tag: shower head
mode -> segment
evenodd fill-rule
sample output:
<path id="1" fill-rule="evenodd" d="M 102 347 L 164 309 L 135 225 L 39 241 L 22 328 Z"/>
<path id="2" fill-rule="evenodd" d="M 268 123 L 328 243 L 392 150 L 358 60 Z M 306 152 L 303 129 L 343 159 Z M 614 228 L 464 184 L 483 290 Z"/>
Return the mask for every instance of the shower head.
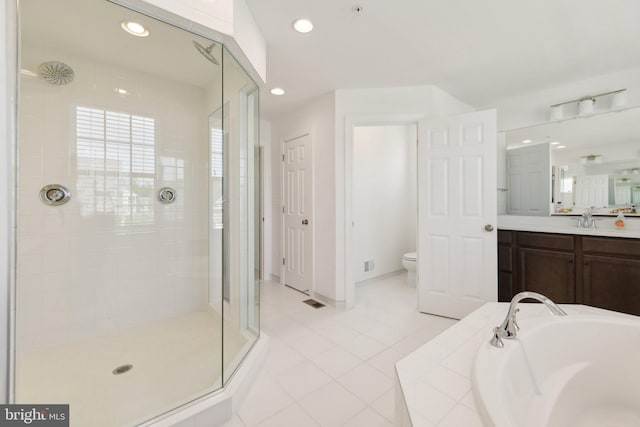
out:
<path id="1" fill-rule="evenodd" d="M 219 64 L 218 60 L 212 55 L 212 51 L 215 47 L 217 43 L 213 43 L 207 47 L 202 46 L 202 45 L 195 41 L 193 41 L 193 43 L 197 50 L 209 61 L 216 65 L 220 65 Z"/>
<path id="2" fill-rule="evenodd" d="M 49 83 L 56 85 L 65 85 L 69 83 L 73 80 L 75 75 L 73 69 L 66 64 L 56 61 L 48 61 L 41 64 L 38 69 L 39 76 Z"/>

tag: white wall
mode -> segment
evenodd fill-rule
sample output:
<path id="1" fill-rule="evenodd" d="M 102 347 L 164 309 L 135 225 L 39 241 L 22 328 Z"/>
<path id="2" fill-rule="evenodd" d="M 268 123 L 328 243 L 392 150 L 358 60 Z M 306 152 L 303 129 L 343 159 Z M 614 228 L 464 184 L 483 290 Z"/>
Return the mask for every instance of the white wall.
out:
<path id="1" fill-rule="evenodd" d="M 335 268 L 334 263 L 335 237 L 333 233 L 335 229 L 334 159 L 335 99 L 334 93 L 327 93 L 288 115 L 272 121 L 272 190 L 273 234 L 272 274 L 279 276 L 281 269 L 281 215 L 282 203 L 281 199 L 282 185 L 281 175 L 282 171 L 282 141 L 308 133 L 311 133 L 314 178 L 313 187 L 313 214 L 309 221 L 313 224 L 314 270 L 314 291 L 333 299 L 335 292 L 334 284 Z"/>
<path id="2" fill-rule="evenodd" d="M 498 112 L 498 129 L 502 131 L 541 124 L 549 121 L 549 106 L 554 104 L 579 98 L 588 95 L 593 95 L 619 89 L 627 88 L 627 106 L 640 106 L 640 68 L 633 68 L 624 71 L 598 76 L 561 85 L 538 91 L 531 92 L 501 101 L 482 108 L 496 108 Z M 595 112 L 605 111 L 609 109 L 608 101 L 603 97 L 596 102 Z"/>
<path id="3" fill-rule="evenodd" d="M 139 323 L 204 308 L 207 302 L 207 277 L 208 201 L 207 192 L 208 154 L 205 94 L 201 88 L 171 81 L 109 64 L 92 61 L 65 52 L 25 47 L 22 52 L 24 67 L 31 69 L 51 57 L 73 66 L 76 76 L 70 85 L 56 86 L 39 79 L 23 77 L 21 83 L 18 231 L 18 343 L 20 351 L 32 350 Z M 131 213 L 125 193 L 107 191 L 102 194 L 102 184 L 114 182 L 105 174 L 99 146 L 94 161 L 79 153 L 76 126 L 76 105 L 152 118 L 155 124 L 153 158 L 144 156 L 156 169 L 144 214 Z M 52 183 L 61 183 L 71 190 L 73 197 L 69 203 L 56 207 L 46 206 L 38 198 L 40 187 Z M 167 206 L 156 202 L 155 192 L 165 185 L 177 190 L 176 202 Z M 130 179 L 126 160 L 108 160 L 106 166 L 124 180 Z M 128 96 L 121 96 L 114 89 L 114 83 L 127 81 Z"/>
<path id="4" fill-rule="evenodd" d="M 353 238 L 354 282 L 359 282 L 403 269 L 401 256 L 408 252 L 415 252 L 416 230 L 416 135 L 417 129 L 415 125 L 397 125 L 395 126 L 359 126 L 354 129 L 353 152 L 353 215 L 354 219 Z M 372 271 L 364 272 L 364 264 L 365 260 L 374 260 L 375 267 Z"/>

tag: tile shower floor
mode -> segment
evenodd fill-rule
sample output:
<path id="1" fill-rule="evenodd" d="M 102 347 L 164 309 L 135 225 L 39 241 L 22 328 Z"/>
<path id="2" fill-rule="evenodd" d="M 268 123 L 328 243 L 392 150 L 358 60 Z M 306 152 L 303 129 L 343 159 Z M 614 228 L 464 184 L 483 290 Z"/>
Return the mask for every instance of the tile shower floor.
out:
<path id="1" fill-rule="evenodd" d="M 454 320 L 417 313 L 417 290 L 405 286 L 406 274 L 399 275 L 369 283 L 356 289 L 356 308 L 349 310 L 327 307 L 315 309 L 301 302 L 306 296 L 271 281 L 263 283 L 261 289 L 261 329 L 271 337 L 269 352 L 263 368 L 237 415 L 224 427 L 295 427 L 318 426 L 381 427 L 394 425 L 395 411 L 393 383 L 395 362 L 455 323 Z"/>
<path id="2" fill-rule="evenodd" d="M 17 402 L 70 403 L 71 427 L 97 427 L 134 425 L 154 415 L 175 407 L 177 402 L 187 402 L 219 387 L 222 367 L 220 317 L 216 313 L 201 311 L 163 320 L 48 349 L 19 356 L 16 382 Z M 242 336 L 225 337 L 225 354 L 236 354 L 247 342 Z M 133 364 L 133 369 L 121 375 L 113 375 L 112 370 L 123 364 Z"/>

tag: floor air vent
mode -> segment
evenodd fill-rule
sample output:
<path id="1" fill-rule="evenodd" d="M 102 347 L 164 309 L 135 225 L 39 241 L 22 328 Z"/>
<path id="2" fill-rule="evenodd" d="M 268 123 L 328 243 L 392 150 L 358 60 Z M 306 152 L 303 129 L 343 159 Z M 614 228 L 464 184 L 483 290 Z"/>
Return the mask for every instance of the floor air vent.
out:
<path id="1" fill-rule="evenodd" d="M 309 305 L 314 308 L 318 309 L 326 306 L 325 305 L 313 299 L 308 299 L 303 301 L 304 303 Z"/>

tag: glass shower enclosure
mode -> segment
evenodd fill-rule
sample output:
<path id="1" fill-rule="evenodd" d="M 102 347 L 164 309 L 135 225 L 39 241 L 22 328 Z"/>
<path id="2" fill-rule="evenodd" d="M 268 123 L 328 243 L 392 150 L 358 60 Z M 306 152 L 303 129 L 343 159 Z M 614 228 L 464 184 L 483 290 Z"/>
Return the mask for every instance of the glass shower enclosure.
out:
<path id="1" fill-rule="evenodd" d="M 21 0 L 19 4 L 20 34 L 20 68 L 18 122 L 16 313 L 12 352 L 14 371 L 12 390 L 14 403 L 69 403 L 71 426 L 114 426 L 139 424 L 224 387 L 259 336 L 258 211 L 258 87 L 227 48 L 221 43 L 104 0 Z"/>

